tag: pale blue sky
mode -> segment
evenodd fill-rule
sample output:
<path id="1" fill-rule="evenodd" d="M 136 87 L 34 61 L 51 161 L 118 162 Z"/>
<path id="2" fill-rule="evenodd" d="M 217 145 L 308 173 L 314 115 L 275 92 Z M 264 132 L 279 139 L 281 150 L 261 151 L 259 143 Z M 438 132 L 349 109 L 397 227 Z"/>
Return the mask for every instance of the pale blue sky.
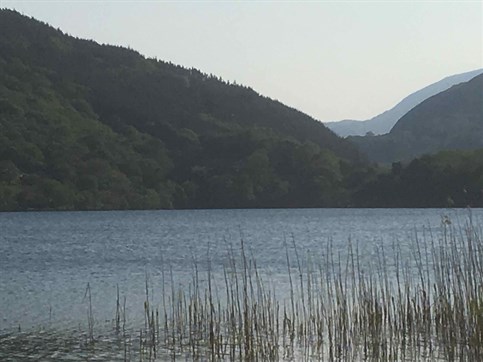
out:
<path id="1" fill-rule="evenodd" d="M 92 1 L 0 1 L 0 7 L 14 8 L 23 13 L 46 22 L 72 35 L 105 43 L 129 46 L 145 55 L 211 73 L 228 80 L 250 86 L 262 94 L 281 101 L 322 121 L 349 119 L 367 119 L 389 109 L 408 94 L 447 76 L 483 67 L 483 1 L 284 1 Z"/>

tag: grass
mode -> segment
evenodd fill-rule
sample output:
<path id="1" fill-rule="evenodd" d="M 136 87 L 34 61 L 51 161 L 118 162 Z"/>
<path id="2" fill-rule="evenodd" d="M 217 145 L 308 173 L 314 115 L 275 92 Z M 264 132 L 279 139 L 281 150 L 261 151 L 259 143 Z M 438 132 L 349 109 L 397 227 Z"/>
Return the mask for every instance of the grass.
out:
<path id="1" fill-rule="evenodd" d="M 138 333 L 126 330 L 125 298 L 122 306 L 118 291 L 114 322 L 116 359 L 145 361 L 187 358 L 191 360 L 239 360 L 254 361 L 303 360 L 389 361 L 440 360 L 483 360 L 483 246 L 481 229 L 473 225 L 471 219 L 462 227 L 456 227 L 444 218 L 440 235 L 425 234 L 424 243 L 414 236 L 411 259 L 403 259 L 399 245 L 395 242 L 390 250 L 378 248 L 376 268 L 363 264 L 358 245 L 349 240 L 344 258 L 334 251 L 330 242 L 318 256 L 308 252 L 306 258 L 300 257 L 295 240 L 285 241 L 288 292 L 281 293 L 257 265 L 256 258 L 246 249 L 243 239 L 238 250 L 227 248 L 226 262 L 221 275 L 213 272 L 209 258 L 206 272 L 200 273 L 197 260 L 193 258 L 192 279 L 187 287 L 176 287 L 171 268 L 162 272 L 162 302 L 155 304 L 149 289 L 155 287 L 146 275 L 144 311 L 144 325 Z M 86 294 L 88 330 L 85 336 L 85 347 L 107 343 L 94 335 L 94 317 L 91 302 L 91 291 L 88 284 Z M 8 355 L 2 349 L 0 339 L 0 358 Z M 10 335 L 9 344 L 15 345 Z"/>

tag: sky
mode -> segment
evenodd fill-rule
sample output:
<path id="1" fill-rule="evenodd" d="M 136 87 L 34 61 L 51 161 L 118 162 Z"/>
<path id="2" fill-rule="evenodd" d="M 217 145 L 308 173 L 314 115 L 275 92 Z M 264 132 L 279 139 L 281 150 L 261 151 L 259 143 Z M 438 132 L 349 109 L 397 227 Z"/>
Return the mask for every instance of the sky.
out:
<path id="1" fill-rule="evenodd" d="M 0 7 L 13 9 L 43 21 L 73 36 L 95 40 L 100 43 L 119 45 L 132 48 L 144 55 L 216 75 L 228 81 L 252 87 L 257 92 L 304 112 L 321 121 L 332 121 L 346 119 L 368 119 L 392 107 L 409 94 L 450 75 L 461 73 L 483 67 L 483 1 L 229 1 L 12 1 L 0 0 Z"/>

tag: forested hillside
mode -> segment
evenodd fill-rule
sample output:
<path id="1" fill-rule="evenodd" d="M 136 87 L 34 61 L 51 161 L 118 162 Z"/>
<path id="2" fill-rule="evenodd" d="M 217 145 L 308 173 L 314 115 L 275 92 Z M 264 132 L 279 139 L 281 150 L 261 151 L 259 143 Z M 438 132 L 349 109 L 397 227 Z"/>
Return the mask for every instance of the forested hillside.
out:
<path id="1" fill-rule="evenodd" d="M 369 164 L 352 143 L 336 136 L 321 123 L 298 111 L 258 94 L 248 87 L 228 83 L 212 75 L 153 59 L 147 59 L 132 50 L 74 38 L 38 21 L 8 10 L 0 10 L 0 210 L 74 210 L 194 208 L 281 207 L 404 207 L 483 206 L 483 156 L 481 152 L 449 152 L 404 163 L 394 163 L 388 168 Z M 434 97 L 414 109 L 393 130 L 390 142 L 402 141 L 398 147 L 385 148 L 384 142 L 361 147 L 373 157 L 373 150 L 389 163 L 399 156 L 409 159 L 417 153 L 437 151 L 442 144 L 432 141 L 445 139 L 443 146 L 460 145 L 483 148 L 481 129 L 481 76 L 471 82 L 451 89 L 441 98 Z M 411 151 L 400 155 L 402 147 Z"/>
<path id="2" fill-rule="evenodd" d="M 457 84 L 466 82 L 483 73 L 483 69 L 478 69 L 472 71 L 453 75 L 445 78 L 435 83 L 429 85 L 409 95 L 399 102 L 396 106 L 368 120 L 363 121 L 347 120 L 325 123 L 329 128 L 342 137 L 352 136 L 363 136 L 369 133 L 380 135 L 389 133 L 398 120 L 419 104 L 430 97 L 442 92 Z"/>
<path id="3" fill-rule="evenodd" d="M 434 153 L 445 150 L 469 150 L 483 148 L 483 73 L 467 82 L 459 84 L 426 100 L 410 111 L 398 121 L 389 134 L 380 136 L 350 137 L 349 139 L 359 145 L 360 149 L 367 154 L 371 161 L 387 163 L 397 161 L 408 161 L 420 155 Z"/>
<path id="4" fill-rule="evenodd" d="M 345 184 L 361 164 L 361 157 L 351 143 L 337 137 L 319 122 L 296 110 L 258 94 L 250 88 L 225 82 L 217 77 L 153 59 L 147 59 L 132 50 L 74 38 L 38 21 L 9 10 L 0 10 L 0 210 L 166 208 L 346 206 L 350 201 Z"/>

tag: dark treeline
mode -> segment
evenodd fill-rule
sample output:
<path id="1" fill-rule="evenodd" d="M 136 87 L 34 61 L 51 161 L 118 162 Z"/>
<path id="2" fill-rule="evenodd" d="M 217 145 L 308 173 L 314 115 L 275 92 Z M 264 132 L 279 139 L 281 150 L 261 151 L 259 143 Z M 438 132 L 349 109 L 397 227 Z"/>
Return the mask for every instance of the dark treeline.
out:
<path id="1" fill-rule="evenodd" d="M 390 172 L 369 165 L 350 142 L 337 137 L 319 122 L 297 111 L 258 94 L 250 88 L 226 82 L 198 71 L 143 57 L 134 51 L 118 47 L 102 46 L 92 41 L 76 39 L 37 21 L 8 10 L 0 10 L 0 210 L 74 210 L 188 208 L 284 207 L 415 206 L 427 206 L 481 204 L 481 194 L 473 190 L 482 189 L 481 162 L 470 154 L 454 154 L 461 170 L 467 170 L 464 180 L 451 177 L 451 172 L 441 172 L 443 185 L 437 197 L 430 178 L 410 176 L 415 172 L 438 172 L 439 164 L 421 160 L 423 167 L 395 165 Z M 416 196 L 394 196 L 403 192 L 411 193 L 413 186 L 431 191 L 434 196 L 427 202 Z M 466 199 L 458 195 L 464 187 Z"/>
<path id="2" fill-rule="evenodd" d="M 393 163 L 391 169 L 382 171 L 374 178 L 363 185 L 353 196 L 354 204 L 360 207 L 436 207 L 440 208 L 449 207 L 483 207 L 483 149 L 472 151 L 444 151 L 434 155 L 426 155 L 415 159 L 404 165 L 399 162 Z"/>

